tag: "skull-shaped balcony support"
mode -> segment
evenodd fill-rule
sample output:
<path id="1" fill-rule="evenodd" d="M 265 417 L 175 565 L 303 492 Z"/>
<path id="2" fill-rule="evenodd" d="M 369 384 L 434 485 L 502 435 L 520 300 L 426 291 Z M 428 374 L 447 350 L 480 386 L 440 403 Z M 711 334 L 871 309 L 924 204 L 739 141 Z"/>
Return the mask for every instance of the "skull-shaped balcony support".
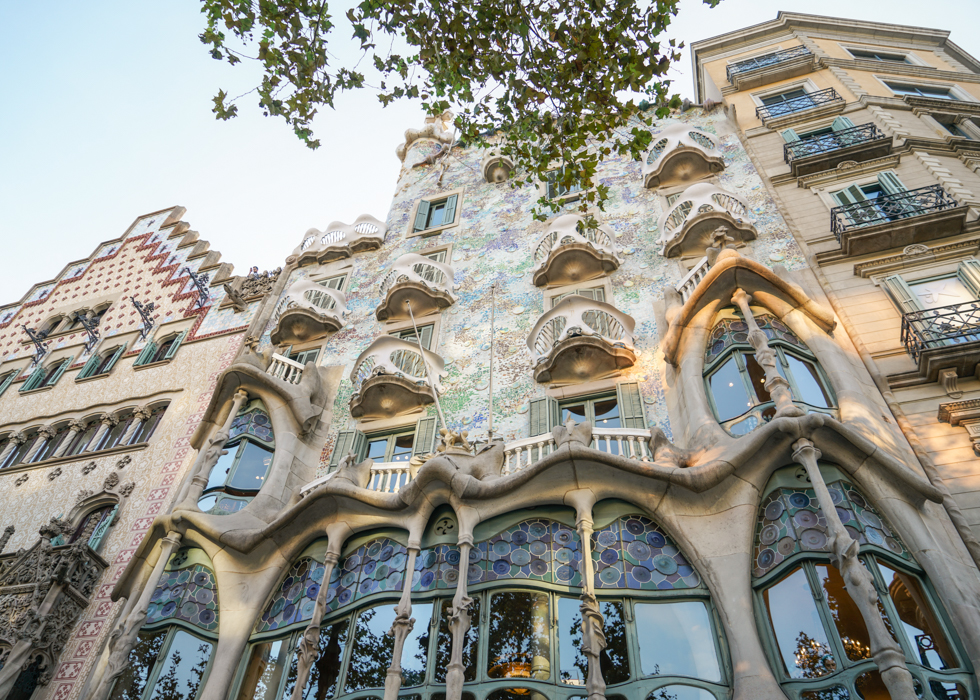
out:
<path id="1" fill-rule="evenodd" d="M 293 283 L 286 291 L 278 302 L 272 317 L 273 327 L 271 338 L 273 344 L 295 344 L 321 338 L 342 328 L 347 311 L 345 295 L 341 292 L 304 279 Z"/>
<path id="2" fill-rule="evenodd" d="M 744 200 L 709 183 L 698 183 L 687 188 L 671 207 L 659 218 L 658 227 L 661 233 L 659 242 L 663 247 L 661 253 L 666 257 L 684 257 L 694 255 L 701 257 L 708 246 L 712 244 L 715 231 L 720 227 L 727 227 L 727 234 L 732 237 L 737 246 L 758 236 L 755 227 L 746 220 L 749 216 L 749 206 Z"/>
<path id="3" fill-rule="evenodd" d="M 376 310 L 376 316 L 379 321 L 400 320 L 409 320 L 408 302 L 410 302 L 412 313 L 420 317 L 450 307 L 456 300 L 453 290 L 454 271 L 451 266 L 414 253 L 408 253 L 398 258 L 382 282 L 381 289 L 383 300 Z"/>
<path id="4" fill-rule="evenodd" d="M 549 224 L 548 231 L 538 242 L 534 251 L 535 266 L 532 271 L 534 285 L 552 287 L 578 283 L 596 278 L 616 271 L 622 262 L 616 251 L 614 232 L 606 225 L 593 229 L 587 228 L 582 216 L 575 214 L 566 214 L 555 219 Z"/>
<path id="5" fill-rule="evenodd" d="M 647 154 L 643 169 L 644 187 L 651 188 L 670 186 L 700 180 L 712 174 L 723 171 L 725 166 L 715 137 L 685 124 L 675 124 L 666 128 L 654 137 L 653 144 Z"/>

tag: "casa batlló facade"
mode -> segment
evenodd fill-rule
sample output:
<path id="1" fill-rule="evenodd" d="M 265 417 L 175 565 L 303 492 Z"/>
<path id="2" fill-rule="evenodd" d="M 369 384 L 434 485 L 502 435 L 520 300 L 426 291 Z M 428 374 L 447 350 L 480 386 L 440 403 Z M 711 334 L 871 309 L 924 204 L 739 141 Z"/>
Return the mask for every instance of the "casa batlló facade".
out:
<path id="1" fill-rule="evenodd" d="M 454 143 L 448 113 L 406 133 L 393 203 L 384 221 L 369 214 L 306 231 L 276 273 L 240 278 L 217 272 L 158 328 L 153 355 L 132 343 L 118 356 L 151 371 L 177 322 L 201 328 L 201 371 L 166 408 L 185 400 L 187 415 L 167 435 L 112 443 L 118 452 L 145 445 L 146 466 L 99 464 L 105 473 L 140 476 L 102 543 L 84 520 L 85 547 L 57 539 L 84 513 L 39 520 L 12 545 L 85 561 L 94 592 L 86 599 L 64 574 L 49 588 L 81 608 L 56 651 L 15 639 L 0 675 L 0 694 L 20 698 L 492 700 L 629 698 L 639 700 L 977 698 L 975 664 L 980 658 L 980 575 L 974 516 L 954 479 L 978 473 L 971 459 L 949 472 L 933 458 L 898 390 L 933 386 L 884 351 L 868 359 L 870 338 L 886 333 L 843 303 L 826 268 L 850 256 L 800 225 L 787 183 L 809 176 L 836 181 L 839 162 L 762 166 L 758 144 L 787 136 L 744 121 L 741 92 L 806 75 L 822 90 L 822 70 L 846 69 L 803 52 L 836 21 L 782 13 L 775 22 L 694 44 L 701 102 L 656 123 L 650 151 L 641 162 L 612 158 L 599 173 L 611 197 L 593 228 L 570 207 L 540 223 L 530 213 L 539 196 L 574 202 L 581 193 L 509 186 L 513 165 L 504 157 Z M 845 23 L 848 32 L 903 42 L 906 51 L 956 56 L 959 82 L 975 84 L 972 63 L 939 32 Z M 959 189 L 917 235 L 958 240 L 976 227 L 977 213 Z M 18 448 L 0 477 L 37 476 L 61 458 Z M 49 384 L 21 350 L 18 381 L 36 382 L 0 406 L 15 406 Z M 11 424 L 22 434 L 40 411 L 26 408 Z M 906 200 L 891 227 L 923 215 Z M 786 61 L 801 63 L 790 77 L 766 73 Z M 37 495 L 57 504 L 56 476 Z M 974 342 L 960 320 L 958 352 Z M 190 333 L 170 361 L 196 346 Z M 882 244 L 869 255 L 907 255 Z"/>

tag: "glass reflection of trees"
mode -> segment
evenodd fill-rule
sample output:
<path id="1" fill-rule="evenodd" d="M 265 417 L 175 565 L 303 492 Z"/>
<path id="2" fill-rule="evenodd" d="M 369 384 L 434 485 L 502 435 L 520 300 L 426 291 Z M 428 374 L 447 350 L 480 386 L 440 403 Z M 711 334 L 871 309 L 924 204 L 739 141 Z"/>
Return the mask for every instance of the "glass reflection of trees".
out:
<path id="1" fill-rule="evenodd" d="M 172 627 L 161 630 L 141 631 L 137 644 L 129 656 L 130 666 L 117 680 L 110 695 L 110 700 L 193 700 L 198 697 L 209 668 L 213 643 L 180 628 Z"/>

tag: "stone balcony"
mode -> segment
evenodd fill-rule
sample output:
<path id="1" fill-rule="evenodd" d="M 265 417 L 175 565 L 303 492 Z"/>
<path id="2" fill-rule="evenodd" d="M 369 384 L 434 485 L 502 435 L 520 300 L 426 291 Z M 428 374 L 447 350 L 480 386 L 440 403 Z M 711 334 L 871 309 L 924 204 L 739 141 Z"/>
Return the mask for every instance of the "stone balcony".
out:
<path id="1" fill-rule="evenodd" d="M 739 90 L 745 90 L 776 82 L 812 72 L 818 68 L 817 58 L 804 46 L 796 46 L 785 50 L 754 57 L 728 65 L 726 72 L 729 83 Z"/>
<path id="2" fill-rule="evenodd" d="M 661 233 L 659 242 L 663 247 L 661 253 L 666 257 L 702 256 L 706 248 L 712 244 L 715 232 L 720 227 L 728 228 L 727 234 L 733 238 L 736 246 L 757 238 L 756 228 L 746 220 L 749 215 L 749 207 L 744 200 L 709 183 L 697 183 L 687 188 L 675 202 L 659 219 L 658 226 Z"/>
<path id="3" fill-rule="evenodd" d="M 532 355 L 535 380 L 541 383 L 576 384 L 605 378 L 633 365 L 636 360 L 633 344 L 634 319 L 606 303 L 594 301 L 578 295 L 571 295 L 543 314 L 530 333 L 527 343 Z"/>
<path id="4" fill-rule="evenodd" d="M 977 375 L 980 368 L 980 301 L 969 301 L 956 304 L 906 313 L 902 317 L 901 340 L 906 350 L 918 367 L 917 376 L 929 382 L 939 381 L 944 370 L 953 370 L 957 378 L 969 378 Z M 899 377 L 892 385 L 901 385 L 906 377 Z"/>
<path id="5" fill-rule="evenodd" d="M 442 393 L 440 378 L 446 375 L 443 359 L 435 353 L 421 350 L 417 344 L 385 335 L 377 338 L 357 358 L 350 376 L 354 391 L 350 404 L 351 415 L 355 418 L 387 418 L 410 412 L 435 402 L 433 391 Z M 430 374 L 434 386 L 430 386 Z"/>
<path id="6" fill-rule="evenodd" d="M 376 310 L 376 316 L 379 321 L 406 320 L 410 318 L 409 303 L 413 314 L 418 317 L 437 312 L 452 305 L 456 300 L 453 290 L 454 271 L 451 266 L 414 253 L 408 253 L 398 258 L 382 282 L 381 289 L 383 300 Z"/>
<path id="7" fill-rule="evenodd" d="M 326 263 L 351 257 L 355 253 L 377 249 L 381 247 L 387 231 L 386 224 L 367 214 L 358 217 L 352 225 L 332 221 L 325 232 L 312 228 L 307 231 L 301 244 L 292 253 L 287 262 L 296 261 L 300 266 L 314 262 Z"/>
<path id="8" fill-rule="evenodd" d="M 550 287 L 573 284 L 603 276 L 616 270 L 622 262 L 616 251 L 614 233 L 607 225 L 594 229 L 587 228 L 583 217 L 576 214 L 566 214 L 555 219 L 549 224 L 547 233 L 539 240 L 534 251 L 535 265 L 531 273 L 534 285 Z"/>
<path id="9" fill-rule="evenodd" d="M 685 124 L 674 124 L 661 131 L 655 138 L 653 145 L 647 154 L 643 169 L 644 186 L 648 188 L 671 186 L 699 180 L 724 170 L 724 162 L 715 137 Z"/>
<path id="10" fill-rule="evenodd" d="M 341 292 L 304 279 L 293 283 L 285 292 L 279 301 L 272 316 L 273 329 L 271 339 L 273 344 L 295 344 L 321 338 L 342 328 L 347 311 L 345 295 Z"/>

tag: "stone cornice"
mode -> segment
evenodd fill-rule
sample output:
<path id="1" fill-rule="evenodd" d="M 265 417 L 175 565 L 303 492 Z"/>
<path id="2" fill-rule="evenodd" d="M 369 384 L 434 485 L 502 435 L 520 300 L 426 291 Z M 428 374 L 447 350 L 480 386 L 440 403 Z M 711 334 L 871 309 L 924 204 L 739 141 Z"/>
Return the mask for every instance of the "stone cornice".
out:
<path id="1" fill-rule="evenodd" d="M 970 400 L 940 404 L 938 409 L 937 418 L 940 422 L 948 423 L 953 426 L 958 426 L 963 420 L 980 419 L 980 399 L 972 399 Z"/>
<path id="2" fill-rule="evenodd" d="M 961 259 L 966 255 L 976 253 L 980 248 L 980 237 L 948 244 L 931 247 L 925 246 L 908 246 L 902 254 L 896 255 L 856 264 L 854 268 L 854 276 L 865 278 L 921 266 L 952 259 Z"/>
<path id="3" fill-rule="evenodd" d="M 889 168 L 893 168 L 899 165 L 901 154 L 896 153 L 888 156 L 851 165 L 846 162 L 840 164 L 837 168 L 797 178 L 798 187 L 807 189 L 835 183 L 842 180 L 849 180 L 862 175 L 875 172 Z"/>
<path id="4" fill-rule="evenodd" d="M 821 57 L 821 62 L 828 67 L 832 66 L 877 74 L 915 77 L 930 80 L 937 80 L 959 82 L 980 83 L 980 74 L 958 72 L 911 64 L 884 62 L 869 60 L 832 58 L 834 57 Z M 944 100 L 937 100 L 941 102 L 948 102 Z"/>
<path id="5" fill-rule="evenodd" d="M 926 114 L 937 111 L 980 115 L 980 102 L 974 102 L 962 100 L 948 100 L 932 98 L 905 96 L 903 100 L 912 110 L 917 115 Z M 975 79 L 970 82 L 980 82 L 980 74 Z"/>

